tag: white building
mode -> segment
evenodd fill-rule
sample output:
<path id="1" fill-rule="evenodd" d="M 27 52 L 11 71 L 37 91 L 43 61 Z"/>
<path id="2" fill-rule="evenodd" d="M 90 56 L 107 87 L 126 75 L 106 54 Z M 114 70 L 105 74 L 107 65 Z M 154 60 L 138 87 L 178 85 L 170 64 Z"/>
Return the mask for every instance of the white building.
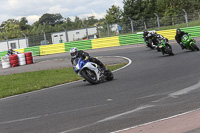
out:
<path id="1" fill-rule="evenodd" d="M 68 40 L 69 42 L 72 41 L 82 40 L 82 38 L 87 37 L 87 33 L 85 28 L 83 29 L 71 30 L 66 32 L 64 31 L 51 33 L 52 43 L 55 44 L 60 43 L 59 40 L 62 40 L 62 42 L 67 42 L 67 37 L 68 35 Z M 88 29 L 87 27 L 88 35 L 92 35 L 97 34 L 97 30 L 96 27 L 89 27 Z"/>
<path id="2" fill-rule="evenodd" d="M 63 42 L 67 42 L 82 40 L 82 39 L 87 37 L 87 33 L 88 31 L 88 35 L 89 39 L 91 39 L 95 38 L 95 35 L 98 35 L 97 31 L 98 33 L 97 27 L 88 27 L 86 31 L 86 28 L 74 30 L 64 31 L 51 33 L 51 37 L 52 41 L 53 44 L 57 44 Z M 7 51 L 11 46 L 14 50 L 15 49 L 27 48 L 29 43 L 28 44 L 28 39 L 22 38 L 18 38 L 20 39 L 14 39 L 10 40 L 0 41 L 0 52 L 5 51 Z M 110 31 L 115 32 L 117 36 L 119 33 L 118 26 L 117 24 L 113 24 L 111 25 L 110 26 Z M 103 28 L 103 26 L 98 26 L 98 28 Z M 100 35 L 102 34 L 100 33 L 99 33 Z M 68 38 L 68 41 L 67 40 Z"/>
<path id="3" fill-rule="evenodd" d="M 97 35 L 98 35 L 97 27 L 89 27 L 89 29 L 88 27 L 86 31 L 86 28 L 74 30 L 70 30 L 66 32 L 64 31 L 51 33 L 52 43 L 55 44 L 60 43 L 59 39 L 60 40 L 62 40 L 62 42 L 67 42 L 67 38 L 69 42 L 74 41 L 81 40 L 85 37 L 87 37 L 87 33 L 88 31 L 88 36 Z M 112 32 L 116 32 L 116 34 L 119 34 L 118 25 L 116 24 L 112 24 L 111 26 L 110 24 L 110 29 Z M 99 26 L 98 28 L 103 28 L 103 26 Z M 91 38 L 89 36 L 89 39 L 93 39 L 95 37 Z"/>
<path id="4" fill-rule="evenodd" d="M 22 38 L 18 38 L 20 39 L 13 39 L 6 41 L 8 40 L 2 41 L 0 41 L 0 52 L 5 51 L 6 51 L 11 47 L 14 49 L 19 49 L 28 47 L 28 39 Z"/>

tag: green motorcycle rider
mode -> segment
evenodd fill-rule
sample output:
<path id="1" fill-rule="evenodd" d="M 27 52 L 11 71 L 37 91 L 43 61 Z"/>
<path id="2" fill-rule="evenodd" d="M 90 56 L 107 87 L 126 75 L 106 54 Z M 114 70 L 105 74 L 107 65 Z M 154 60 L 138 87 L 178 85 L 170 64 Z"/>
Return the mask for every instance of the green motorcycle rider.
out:
<path id="1" fill-rule="evenodd" d="M 182 36 L 186 34 L 189 34 L 184 32 L 185 31 L 180 31 L 182 30 L 178 28 L 176 31 L 176 34 L 175 39 L 179 45 L 180 45 L 182 49 L 183 49 L 187 48 L 185 47 L 183 42 L 181 40 Z"/>
<path id="2" fill-rule="evenodd" d="M 177 29 L 177 33 L 175 37 L 175 38 L 177 42 L 181 47 L 183 49 L 188 49 L 194 51 L 195 50 L 199 51 L 199 49 L 196 44 L 196 41 L 192 38 L 190 34 L 184 32 L 179 29 Z"/>

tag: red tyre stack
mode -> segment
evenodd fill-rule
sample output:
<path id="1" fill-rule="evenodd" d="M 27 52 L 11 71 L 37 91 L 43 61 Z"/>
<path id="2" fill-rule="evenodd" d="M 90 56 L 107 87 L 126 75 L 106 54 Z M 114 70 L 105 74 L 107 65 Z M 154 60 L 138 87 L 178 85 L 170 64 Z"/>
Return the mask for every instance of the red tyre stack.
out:
<path id="1" fill-rule="evenodd" d="M 10 57 L 10 61 L 11 67 L 19 66 L 19 62 L 18 57 L 16 54 L 13 54 L 8 57 Z"/>
<path id="2" fill-rule="evenodd" d="M 33 63 L 33 59 L 32 52 L 26 52 L 25 54 L 24 52 L 26 60 L 26 64 L 32 64 Z"/>

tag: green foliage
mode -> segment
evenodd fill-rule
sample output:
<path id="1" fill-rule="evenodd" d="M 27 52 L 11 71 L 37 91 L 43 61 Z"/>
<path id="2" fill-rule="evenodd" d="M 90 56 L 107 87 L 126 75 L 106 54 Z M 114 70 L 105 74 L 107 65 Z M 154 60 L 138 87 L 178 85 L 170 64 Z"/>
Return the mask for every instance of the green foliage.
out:
<path id="1" fill-rule="evenodd" d="M 43 24 L 41 25 L 46 24 L 54 26 L 56 24 L 62 24 L 63 22 L 63 16 L 62 18 L 61 14 L 51 14 L 45 13 L 47 14 L 42 15 L 40 19 L 39 20 L 39 24 Z"/>
<path id="2" fill-rule="evenodd" d="M 107 15 L 105 16 L 105 20 L 109 23 L 111 24 L 120 22 L 122 17 L 122 10 L 120 9 L 121 8 L 114 5 L 112 5 L 112 7 L 107 10 Z"/>
<path id="3" fill-rule="evenodd" d="M 106 20 L 109 24 L 118 23 L 122 28 L 122 33 L 131 32 L 129 16 L 133 21 L 135 30 L 143 29 L 146 24 L 147 28 L 154 27 L 157 25 L 155 13 L 160 17 L 161 26 L 167 26 L 181 24 L 185 21 L 183 9 L 184 9 L 189 13 L 187 14 L 194 13 L 200 13 L 200 0 L 141 0 L 122 0 L 124 5 L 122 10 L 120 7 L 113 5 L 107 10 L 106 9 L 106 14 L 104 18 L 99 19 L 95 19 L 95 16 L 90 16 L 81 20 L 77 15 L 73 22 L 69 17 L 64 19 L 60 13 L 54 14 L 50 14 L 46 13 L 41 16 L 38 21 L 37 21 L 31 25 L 28 24 L 28 20 L 24 16 L 19 20 L 11 19 L 7 19 L 9 20 L 3 22 L 0 26 L 0 40 L 5 40 L 5 36 L 9 39 L 18 38 L 24 37 L 22 33 L 25 33 L 28 37 L 37 35 L 42 35 L 41 29 L 46 33 L 50 33 L 54 32 L 63 31 L 63 28 L 70 30 L 84 28 L 83 23 L 88 27 L 92 27 L 98 25 L 104 26 L 104 31 L 100 34 L 107 34 L 106 28 L 104 21 Z M 190 22 L 198 19 L 192 19 L 193 15 L 188 15 Z M 198 14 L 195 18 L 199 18 Z"/>

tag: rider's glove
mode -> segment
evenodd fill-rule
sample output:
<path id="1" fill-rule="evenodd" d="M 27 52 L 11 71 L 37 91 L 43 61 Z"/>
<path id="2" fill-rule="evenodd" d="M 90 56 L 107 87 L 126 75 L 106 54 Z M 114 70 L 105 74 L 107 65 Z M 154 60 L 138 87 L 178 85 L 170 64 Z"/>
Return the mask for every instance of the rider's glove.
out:
<path id="1" fill-rule="evenodd" d="M 84 60 L 85 61 L 89 59 L 89 57 L 87 55 Z"/>

